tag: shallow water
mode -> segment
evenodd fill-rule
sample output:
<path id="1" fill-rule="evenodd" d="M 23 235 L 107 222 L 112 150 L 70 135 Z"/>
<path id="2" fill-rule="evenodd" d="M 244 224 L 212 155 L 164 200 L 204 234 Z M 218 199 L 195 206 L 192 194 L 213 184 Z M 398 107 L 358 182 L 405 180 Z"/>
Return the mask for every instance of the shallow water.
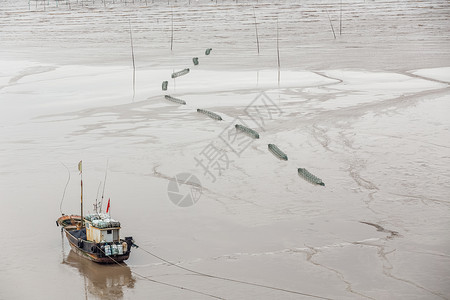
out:
<path id="1" fill-rule="evenodd" d="M 322 297 L 337 299 L 447 299 L 450 293 L 449 184 L 450 143 L 449 100 L 450 65 L 449 6 L 446 1 L 342 1 L 342 36 L 339 32 L 340 1 L 232 2 L 166 2 L 104 3 L 96 1 L 47 2 L 3 1 L 0 11 L 0 162 L 1 222 L 8 246 L 2 249 L 5 260 L 0 270 L 0 299 L 56 298 L 81 299 L 179 299 L 226 298 L 290 299 Z M 72 252 L 56 225 L 69 168 L 71 177 L 60 209 L 65 213 L 79 213 L 79 177 L 76 165 L 81 159 L 84 165 L 85 211 L 92 211 L 95 198 L 101 198 L 107 160 L 109 165 L 104 199 L 111 199 L 111 215 L 122 222 L 122 236 L 133 236 L 140 248 L 134 250 L 124 266 L 102 266 L 85 261 Z M 172 203 L 169 180 L 179 173 L 195 174 L 201 184 L 201 196 L 196 185 L 181 185 L 180 195 L 193 195 L 195 205 L 181 209 Z M 233 131 L 235 123 L 246 124 L 260 133 L 259 140 L 249 140 Z M 301 166 L 325 181 L 325 188 L 307 183 L 296 172 Z M 136 89 L 133 97 L 129 27 L 131 23 L 136 61 Z M 219 149 L 221 160 L 204 170 L 198 161 Z M 169 79 L 168 93 L 188 103 L 180 106 L 164 99 L 161 82 Z M 278 146 L 290 159 L 279 162 L 267 149 L 269 142 Z M 281 71 L 278 78 L 276 51 L 276 29 L 278 16 Z M 219 114 L 224 120 L 219 122 L 196 112 L 199 107 Z M 170 53 L 171 11 L 174 12 L 174 51 Z M 189 67 L 190 73 L 172 81 L 170 73 Z M 260 51 L 257 55 L 253 6 L 257 17 Z M 181 269 L 148 254 L 145 250 L 188 269 Z M 199 275 L 191 270 L 236 280 L 232 281 Z M 335 40 L 327 16 L 327 10 L 334 25 Z M 199 66 L 192 66 L 193 56 L 199 56 Z M 211 55 L 205 57 L 204 50 L 213 47 Z"/>
<path id="2" fill-rule="evenodd" d="M 323 69 L 348 67 L 391 70 L 441 66 L 442 62 L 450 62 L 450 56 L 447 50 L 450 46 L 448 17 L 450 13 L 448 1 L 341 1 L 298 1 L 283 1 L 272 4 L 266 1 L 237 3 L 222 0 L 217 4 L 208 1 L 172 2 L 169 7 L 165 2 L 158 1 L 154 3 L 139 1 L 129 3 L 106 1 L 106 7 L 99 1 L 61 1 L 57 8 L 54 1 L 46 6 L 40 1 L 25 2 L 9 0 L 3 3 L 0 18 L 3 55 L 28 59 L 30 53 L 41 61 L 62 63 L 81 62 L 92 64 L 130 63 L 129 24 L 132 28 L 138 68 L 144 66 L 158 66 L 165 64 L 174 67 L 185 64 L 187 58 L 200 55 L 208 47 L 214 48 L 215 59 L 209 62 L 209 67 L 222 68 L 239 66 L 254 69 L 277 67 L 276 52 L 276 34 L 278 21 L 281 65 L 284 69 L 293 67 Z M 256 20 L 260 46 L 260 56 L 257 52 L 254 16 Z M 173 14 L 173 53 L 169 52 L 171 40 L 172 10 Z M 336 39 L 333 34 L 327 14 L 332 21 Z"/>

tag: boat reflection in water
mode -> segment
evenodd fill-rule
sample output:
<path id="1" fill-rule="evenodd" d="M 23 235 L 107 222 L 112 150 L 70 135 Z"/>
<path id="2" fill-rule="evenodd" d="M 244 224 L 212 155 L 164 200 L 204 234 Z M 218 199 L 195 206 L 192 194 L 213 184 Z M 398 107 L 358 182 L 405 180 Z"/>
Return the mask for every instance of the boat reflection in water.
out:
<path id="1" fill-rule="evenodd" d="M 135 280 L 132 275 L 130 268 L 123 263 L 119 265 L 118 264 L 104 265 L 96 264 L 79 256 L 71 249 L 67 257 L 62 263 L 77 269 L 85 279 L 85 289 L 88 293 L 101 299 L 118 299 L 123 298 L 124 293 L 123 289 L 130 289 L 134 288 Z"/>

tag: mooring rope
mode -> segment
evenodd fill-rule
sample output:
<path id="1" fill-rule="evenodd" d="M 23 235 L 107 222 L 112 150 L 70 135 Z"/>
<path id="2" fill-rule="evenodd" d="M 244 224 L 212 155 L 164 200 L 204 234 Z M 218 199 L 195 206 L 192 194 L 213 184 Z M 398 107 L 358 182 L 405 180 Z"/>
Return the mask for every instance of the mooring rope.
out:
<path id="1" fill-rule="evenodd" d="M 63 163 L 61 162 L 62 165 L 67 169 L 68 173 L 68 179 L 63 192 L 62 198 L 60 204 L 60 209 L 61 215 L 63 215 L 62 208 L 62 204 L 65 196 L 66 190 L 70 180 L 70 171 L 68 167 Z"/>
<path id="2" fill-rule="evenodd" d="M 211 278 L 227 281 L 239 283 L 247 285 L 255 286 L 278 291 L 294 294 L 320 299 L 332 300 L 331 298 L 310 294 L 298 291 L 282 288 L 255 283 L 236 279 L 213 275 L 197 271 L 181 266 L 159 256 L 139 246 L 138 250 L 139 249 L 160 260 L 170 265 L 195 274 L 206 277 Z"/>
<path id="3" fill-rule="evenodd" d="M 171 287 L 179 289 L 188 291 L 206 296 L 216 299 L 220 299 L 223 300 L 226 298 L 224 298 L 196 290 L 192 289 L 186 287 L 164 282 L 149 278 L 132 270 L 128 267 L 133 274 L 151 282 Z M 96 248 L 100 250 L 103 254 L 108 257 L 115 263 L 122 267 L 127 268 L 127 266 L 123 264 L 120 263 L 112 257 L 106 254 L 101 248 L 96 245 Z"/>

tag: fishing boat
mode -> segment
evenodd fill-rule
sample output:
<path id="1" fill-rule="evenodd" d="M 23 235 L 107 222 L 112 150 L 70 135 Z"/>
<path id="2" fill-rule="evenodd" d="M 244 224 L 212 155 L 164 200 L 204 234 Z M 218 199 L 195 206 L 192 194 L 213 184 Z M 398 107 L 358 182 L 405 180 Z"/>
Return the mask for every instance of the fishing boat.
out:
<path id="1" fill-rule="evenodd" d="M 119 222 L 111 218 L 110 215 L 96 211 L 95 213 L 83 216 L 83 182 L 81 177 L 81 215 L 63 215 L 56 220 L 57 226 L 61 226 L 65 233 L 71 247 L 77 254 L 90 260 L 99 263 L 107 264 L 114 263 L 119 263 L 129 258 L 132 246 L 138 247 L 134 243 L 132 237 L 120 238 L 120 230 L 121 226 Z M 81 160 L 77 167 L 82 175 L 82 171 Z M 109 200 L 108 204 L 107 213 L 109 209 Z M 97 204 L 94 206 L 96 208 Z"/>

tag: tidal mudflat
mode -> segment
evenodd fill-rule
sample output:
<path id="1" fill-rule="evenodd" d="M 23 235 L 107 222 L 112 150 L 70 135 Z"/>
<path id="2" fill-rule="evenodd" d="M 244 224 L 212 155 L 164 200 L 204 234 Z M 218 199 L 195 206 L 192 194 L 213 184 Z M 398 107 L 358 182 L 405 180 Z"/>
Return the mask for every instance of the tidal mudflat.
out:
<path id="1" fill-rule="evenodd" d="M 183 1 L 171 2 L 149 1 L 48 1 L 4 1 L 0 7 L 0 160 L 1 224 L 6 240 L 0 272 L 0 299 L 150 299 L 251 299 L 448 299 L 450 294 L 450 198 L 450 142 L 449 137 L 450 83 L 450 8 L 447 1 L 307 1 L 237 1 Z M 84 165 L 85 211 L 91 211 L 109 164 L 104 197 L 111 198 L 111 215 L 122 222 L 122 235 L 132 235 L 141 249 L 134 249 L 125 266 L 100 266 L 84 260 L 73 253 L 55 225 L 66 181 L 71 175 L 60 210 L 67 214 L 79 212 L 79 177 L 76 165 L 82 159 Z M 315 185 L 299 176 L 298 168 L 304 168 L 322 180 L 326 186 Z M 275 144 L 289 159 L 280 161 L 268 149 L 268 144 Z M 257 131 L 258 139 L 235 129 L 236 123 Z M 220 115 L 222 121 L 197 112 L 198 108 Z M 173 79 L 170 74 L 189 67 L 190 73 Z M 187 179 L 175 191 L 172 178 Z M 165 94 L 185 101 L 185 105 L 165 99 Z M 134 85 L 130 37 L 135 61 Z M 168 81 L 168 91 L 161 91 L 162 81 Z"/>

